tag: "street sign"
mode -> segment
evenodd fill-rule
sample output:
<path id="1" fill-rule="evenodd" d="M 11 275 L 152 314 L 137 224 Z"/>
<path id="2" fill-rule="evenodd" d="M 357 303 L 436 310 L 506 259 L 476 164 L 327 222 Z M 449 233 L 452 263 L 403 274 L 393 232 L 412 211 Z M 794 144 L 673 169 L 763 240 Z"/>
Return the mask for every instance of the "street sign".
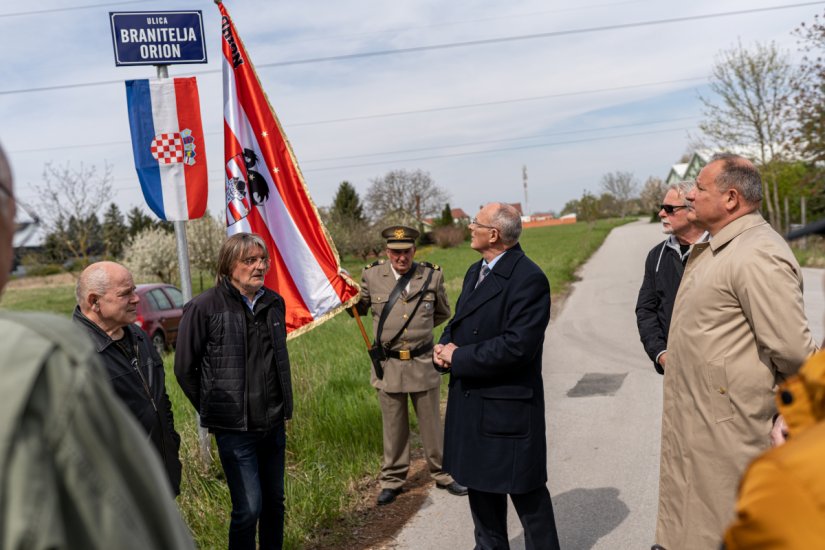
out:
<path id="1" fill-rule="evenodd" d="M 157 65 L 207 63 L 206 47 L 204 38 L 202 14 L 200 10 L 192 11 L 134 12 L 109 12 L 116 65 Z"/>

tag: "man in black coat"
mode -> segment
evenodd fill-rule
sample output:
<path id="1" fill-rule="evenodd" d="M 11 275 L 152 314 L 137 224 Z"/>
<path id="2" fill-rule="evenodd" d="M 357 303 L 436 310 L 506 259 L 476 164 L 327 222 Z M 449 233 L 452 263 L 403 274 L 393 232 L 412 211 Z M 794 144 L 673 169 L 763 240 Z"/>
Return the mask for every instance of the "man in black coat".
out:
<path id="1" fill-rule="evenodd" d="M 179 459 L 180 436 L 175 430 L 172 410 L 165 386 L 165 375 L 163 362 L 145 332 L 134 324 L 137 315 L 136 309 L 139 302 L 132 276 L 126 268 L 116 262 L 97 262 L 89 266 L 81 273 L 76 288 L 77 305 L 72 320 L 87 332 L 106 369 L 115 392 L 132 413 L 161 457 L 175 495 L 180 494 L 181 466 Z"/>
<path id="2" fill-rule="evenodd" d="M 639 292 L 635 311 L 641 341 L 657 372 L 663 375 L 667 357 L 667 341 L 670 323 L 676 296 L 692 245 L 697 242 L 702 242 L 708 238 L 708 234 L 688 220 L 687 216 L 690 209 L 690 203 L 684 198 L 695 183 L 689 181 L 682 181 L 670 185 L 665 195 L 658 214 L 662 223 L 663 233 L 668 234 L 668 238 L 651 249 L 646 259 L 644 278 Z"/>
<path id="3" fill-rule="evenodd" d="M 542 348 L 550 314 L 550 292 L 548 280 L 541 269 L 525 255 L 518 243 L 522 228 L 519 213 L 510 205 L 492 203 L 483 207 L 471 222 L 472 247 L 482 255 L 482 260 L 472 265 L 466 274 L 454 315 L 432 353 L 436 367 L 450 375 L 446 420 L 443 468 L 458 482 L 468 487 L 477 549 L 507 549 L 507 495 L 511 498 L 524 529 L 526 549 L 559 549 L 550 493 L 547 488 L 544 400 L 542 374 Z"/>

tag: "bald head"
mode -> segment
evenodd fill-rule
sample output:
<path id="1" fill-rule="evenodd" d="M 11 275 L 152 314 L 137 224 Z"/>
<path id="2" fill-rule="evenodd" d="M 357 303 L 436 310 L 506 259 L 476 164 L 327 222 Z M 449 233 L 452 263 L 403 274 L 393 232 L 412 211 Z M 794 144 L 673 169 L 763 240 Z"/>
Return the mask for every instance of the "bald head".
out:
<path id="1" fill-rule="evenodd" d="M 0 292 L 6 286 L 13 261 L 13 239 L 15 227 L 14 221 L 15 215 L 15 203 L 13 195 L 13 190 L 11 170 L 6 156 L 0 145 Z"/>
<path id="2" fill-rule="evenodd" d="M 135 292 L 135 287 L 131 273 L 123 265 L 113 262 L 105 261 L 92 264 L 81 273 L 76 286 L 76 295 L 77 303 L 82 313 L 106 332 L 115 340 L 122 336 L 122 328 L 136 321 L 139 299 Z"/>

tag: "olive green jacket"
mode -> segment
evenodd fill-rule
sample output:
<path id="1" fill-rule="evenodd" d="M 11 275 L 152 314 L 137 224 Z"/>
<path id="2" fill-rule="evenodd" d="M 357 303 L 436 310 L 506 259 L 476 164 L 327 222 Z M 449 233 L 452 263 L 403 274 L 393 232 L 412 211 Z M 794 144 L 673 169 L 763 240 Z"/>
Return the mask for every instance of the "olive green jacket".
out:
<path id="1" fill-rule="evenodd" d="M 48 315 L 0 312 L 0 501 L 0 548 L 11 550 L 34 549 L 194 549 L 190 533 L 181 518 L 159 459 L 140 429 L 113 392 L 88 340 L 69 320 Z"/>

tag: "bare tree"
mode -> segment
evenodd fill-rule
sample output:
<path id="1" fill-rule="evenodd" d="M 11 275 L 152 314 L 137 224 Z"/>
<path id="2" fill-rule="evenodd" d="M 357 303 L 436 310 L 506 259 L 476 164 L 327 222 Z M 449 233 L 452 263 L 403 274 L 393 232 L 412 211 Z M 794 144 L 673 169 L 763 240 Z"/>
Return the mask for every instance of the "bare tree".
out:
<path id="1" fill-rule="evenodd" d="M 631 200 L 635 197 L 638 188 L 638 184 L 633 173 L 629 172 L 616 171 L 611 173 L 605 174 L 602 178 L 601 187 L 604 192 L 614 196 L 618 204 L 620 213 L 622 217 L 626 216 Z"/>
<path id="2" fill-rule="evenodd" d="M 373 179 L 366 197 L 370 212 L 370 216 L 374 219 L 378 219 L 394 212 L 406 212 L 420 222 L 424 217 L 433 216 L 439 213 L 449 197 L 447 193 L 436 185 L 429 173 L 421 170 L 408 171 L 404 170 L 393 170 L 381 177 Z"/>
<path id="3" fill-rule="evenodd" d="M 89 264 L 89 257 L 95 240 L 100 240 L 99 224 L 90 223 L 97 220 L 97 215 L 111 199 L 112 168 L 108 163 L 104 164 L 103 170 L 99 172 L 95 166 L 86 166 L 81 162 L 79 169 L 73 169 L 69 163 L 62 166 L 57 166 L 49 162 L 44 165 L 42 184 L 33 186 L 38 193 L 41 207 L 38 213 L 43 222 L 44 229 L 58 245 L 64 247 L 72 257 L 79 258 L 84 265 Z"/>
<path id="4" fill-rule="evenodd" d="M 704 120 L 700 125 L 701 131 L 720 147 L 726 149 L 754 148 L 753 159 L 763 170 L 763 194 L 770 222 L 775 227 L 780 227 L 780 206 L 775 174 L 772 169 L 772 163 L 780 161 L 790 134 L 792 121 L 783 114 L 795 72 L 785 52 L 780 51 L 772 41 L 768 44 L 756 44 L 753 50 L 745 50 L 740 42 L 735 48 L 718 53 L 712 73 L 710 88 L 716 97 L 699 96 L 704 106 Z"/>
<path id="5" fill-rule="evenodd" d="M 661 178 L 650 176 L 646 181 L 640 194 L 640 200 L 642 208 L 645 212 L 658 212 L 660 205 L 665 193 L 666 186 Z"/>

